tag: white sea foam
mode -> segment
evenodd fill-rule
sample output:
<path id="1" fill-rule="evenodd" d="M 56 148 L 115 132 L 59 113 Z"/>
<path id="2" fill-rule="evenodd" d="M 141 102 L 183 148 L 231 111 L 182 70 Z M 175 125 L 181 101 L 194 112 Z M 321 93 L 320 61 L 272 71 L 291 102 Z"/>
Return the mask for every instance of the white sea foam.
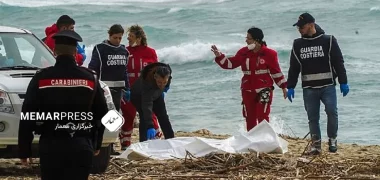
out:
<path id="1" fill-rule="evenodd" d="M 170 15 L 170 13 L 174 13 L 179 11 L 183 9 L 184 8 L 178 7 L 172 7 L 174 8 L 170 8 L 168 12 Z"/>
<path id="2" fill-rule="evenodd" d="M 156 49 L 157 54 L 160 60 L 166 63 L 175 64 L 182 64 L 194 62 L 213 61 L 215 56 L 211 50 L 211 46 L 214 44 L 210 42 L 203 42 L 198 40 L 194 40 L 196 41 L 187 42 L 179 44 L 174 46 L 170 46 L 158 49 Z M 226 43 L 224 44 L 216 44 L 216 45 L 220 51 L 228 55 L 234 55 L 238 50 L 246 45 L 245 43 Z M 277 50 L 290 50 L 290 47 L 287 45 L 279 43 L 273 43 L 269 46 Z M 86 47 L 87 59 L 85 63 L 86 65 L 91 57 L 91 52 L 93 48 L 93 45 L 89 45 L 91 46 Z"/>
<path id="3" fill-rule="evenodd" d="M 379 11 L 380 9 L 380 7 L 376 6 L 375 7 L 371 7 L 370 10 L 371 11 Z"/>

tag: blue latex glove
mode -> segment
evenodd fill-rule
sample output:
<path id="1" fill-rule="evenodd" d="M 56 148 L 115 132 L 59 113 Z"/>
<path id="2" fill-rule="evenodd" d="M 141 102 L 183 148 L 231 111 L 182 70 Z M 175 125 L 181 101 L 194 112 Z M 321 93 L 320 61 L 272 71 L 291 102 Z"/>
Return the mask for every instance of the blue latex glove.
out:
<path id="1" fill-rule="evenodd" d="M 78 43 L 77 45 L 77 50 L 79 54 L 85 53 L 85 46 L 84 44 L 82 48 Z"/>
<path id="2" fill-rule="evenodd" d="M 78 43 L 77 45 L 77 51 L 79 55 L 80 53 L 83 57 L 83 60 L 82 61 L 84 62 L 86 58 L 85 47 L 85 46 L 84 44 L 82 48 Z"/>
<path id="3" fill-rule="evenodd" d="M 349 88 L 348 84 L 340 84 L 340 89 L 342 94 L 343 92 L 343 97 L 345 97 L 349 92 Z"/>
<path id="4" fill-rule="evenodd" d="M 294 98 L 294 89 L 290 88 L 292 89 L 288 89 L 287 94 L 287 98 L 288 98 L 290 102 L 292 102 L 292 98 Z"/>
<path id="5" fill-rule="evenodd" d="M 154 139 L 156 135 L 156 130 L 153 128 L 151 128 L 147 130 L 147 139 L 149 140 L 150 139 Z"/>
<path id="6" fill-rule="evenodd" d="M 5 61 L 3 66 L 7 67 L 10 66 L 14 66 L 14 59 L 10 58 L 6 60 Z"/>
<path id="7" fill-rule="evenodd" d="M 131 95 L 130 90 L 125 90 L 127 91 L 124 91 L 123 97 L 125 101 L 129 102 L 130 100 L 130 93 Z"/>
<path id="8" fill-rule="evenodd" d="M 169 87 L 165 87 L 164 92 L 167 93 L 167 91 L 171 88 Z"/>

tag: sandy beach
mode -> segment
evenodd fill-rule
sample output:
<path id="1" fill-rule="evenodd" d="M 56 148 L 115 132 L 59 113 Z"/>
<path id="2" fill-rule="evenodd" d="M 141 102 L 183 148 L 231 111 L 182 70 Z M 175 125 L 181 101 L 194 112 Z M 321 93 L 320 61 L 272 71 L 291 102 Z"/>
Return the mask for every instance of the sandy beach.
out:
<path id="1" fill-rule="evenodd" d="M 323 144 L 323 153 L 318 156 L 308 156 L 303 154 L 308 145 L 309 140 L 300 138 L 285 136 L 280 136 L 289 142 L 288 152 L 284 154 L 260 154 L 253 152 L 240 155 L 234 154 L 212 154 L 208 156 L 200 158 L 192 157 L 190 153 L 186 159 L 180 159 L 161 161 L 151 160 L 131 161 L 113 158 L 106 173 L 99 175 L 91 175 L 89 179 L 93 180 L 108 179 L 212 179 L 380 179 L 380 145 L 375 145 L 339 144 L 339 149 L 337 153 L 331 153 L 327 152 L 327 142 Z M 0 179 L 38 179 L 38 163 L 30 167 L 24 167 L 20 165 L 16 165 L 17 159 L 0 160 Z M 204 129 L 193 132 L 176 132 L 176 136 L 193 137 L 202 137 L 220 139 L 225 139 L 230 135 L 218 135 Z M 136 142 L 138 130 L 134 130 L 133 141 Z M 121 149 L 116 146 L 115 149 Z"/>

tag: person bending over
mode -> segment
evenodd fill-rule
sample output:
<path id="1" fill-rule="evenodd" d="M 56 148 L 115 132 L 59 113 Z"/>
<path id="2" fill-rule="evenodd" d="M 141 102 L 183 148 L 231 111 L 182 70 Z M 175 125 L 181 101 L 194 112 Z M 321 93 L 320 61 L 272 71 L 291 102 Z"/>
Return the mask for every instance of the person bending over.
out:
<path id="1" fill-rule="evenodd" d="M 141 72 L 141 75 L 134 83 L 131 89 L 131 99 L 130 99 L 140 116 L 139 132 L 139 136 L 140 142 L 155 138 L 156 134 L 152 119 L 152 113 L 155 113 L 164 135 L 165 139 L 174 138 L 174 133 L 167 112 L 165 103 L 164 98 L 162 94 L 165 88 L 170 86 L 171 81 L 172 77 L 172 71 L 169 65 L 161 62 L 158 62 L 147 65 Z"/>

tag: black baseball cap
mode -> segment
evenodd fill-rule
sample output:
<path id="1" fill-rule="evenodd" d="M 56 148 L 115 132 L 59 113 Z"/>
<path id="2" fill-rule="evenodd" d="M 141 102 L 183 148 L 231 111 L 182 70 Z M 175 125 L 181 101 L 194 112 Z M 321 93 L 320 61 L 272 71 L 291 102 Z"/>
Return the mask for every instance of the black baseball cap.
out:
<path id="1" fill-rule="evenodd" d="M 292 25 L 295 26 L 301 27 L 304 26 L 306 24 L 311 23 L 315 23 L 315 19 L 314 18 L 311 14 L 307 13 L 304 13 L 300 15 L 297 22 L 294 24 Z"/>
<path id="2" fill-rule="evenodd" d="M 70 30 L 64 30 L 55 34 L 52 38 L 55 39 L 55 44 L 60 44 L 72 46 L 77 46 L 77 45 L 78 42 L 82 42 L 82 38 L 79 34 L 74 31 Z"/>

